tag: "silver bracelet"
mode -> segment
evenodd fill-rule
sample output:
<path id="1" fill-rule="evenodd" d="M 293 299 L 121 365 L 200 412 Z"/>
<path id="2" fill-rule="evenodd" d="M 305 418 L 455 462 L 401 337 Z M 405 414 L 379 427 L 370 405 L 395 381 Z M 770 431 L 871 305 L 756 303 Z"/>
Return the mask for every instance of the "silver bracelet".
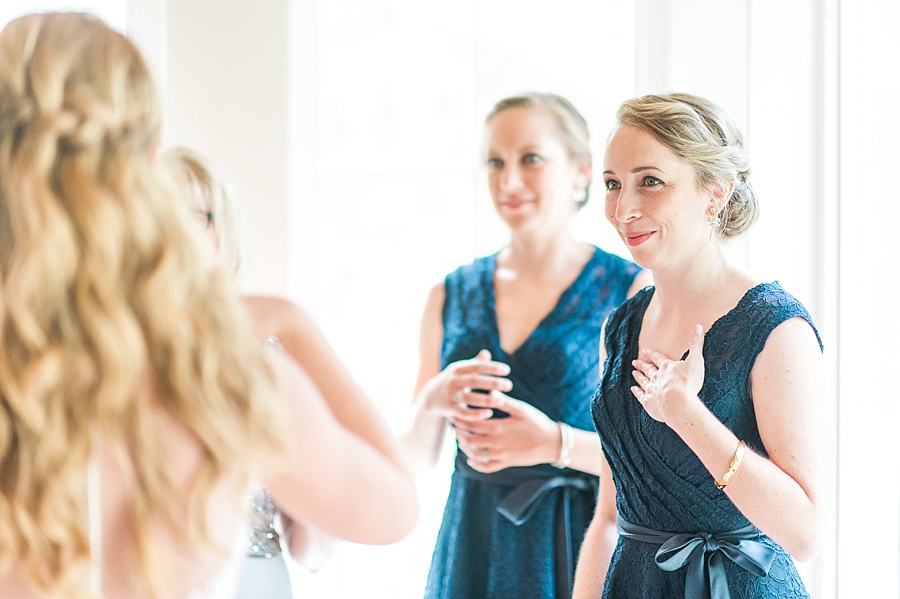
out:
<path id="1" fill-rule="evenodd" d="M 552 463 L 552 466 L 560 469 L 567 468 L 570 463 L 570 452 L 574 446 L 574 438 L 571 427 L 567 424 L 563 422 L 557 422 L 560 431 L 561 443 L 559 455 L 556 461 Z"/>

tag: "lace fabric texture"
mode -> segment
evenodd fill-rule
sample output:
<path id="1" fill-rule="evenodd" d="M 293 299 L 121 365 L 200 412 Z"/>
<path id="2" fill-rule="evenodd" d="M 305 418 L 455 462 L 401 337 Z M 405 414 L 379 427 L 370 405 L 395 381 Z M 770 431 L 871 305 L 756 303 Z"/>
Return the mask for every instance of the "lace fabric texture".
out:
<path id="1" fill-rule="evenodd" d="M 726 495 L 715 487 L 713 477 L 679 436 L 667 426 L 650 418 L 629 390 L 633 383 L 631 361 L 637 357 L 642 318 L 655 290 L 651 287 L 643 290 L 620 307 L 609 320 L 606 331 L 607 360 L 601 383 L 592 401 L 593 418 L 616 484 L 616 502 L 621 518 L 650 529 L 675 533 L 720 532 L 737 529 L 750 524 Z M 759 434 L 750 389 L 749 374 L 770 333 L 782 322 L 800 316 L 816 330 L 806 309 L 776 282 L 757 285 L 746 293 L 737 306 L 717 320 L 707 332 L 704 344 L 706 377 L 699 397 L 716 417 L 758 454 L 768 456 Z M 658 545 L 620 539 L 613 554 L 603 597 L 621 599 L 684 597 L 685 571 L 664 572 L 653 561 Z M 804 598 L 808 596 L 790 555 L 765 535 L 759 540 L 778 552 L 767 577 L 757 576 L 726 560 L 726 569 L 732 599 Z"/>
<path id="2" fill-rule="evenodd" d="M 531 403 L 554 420 L 563 421 L 575 428 L 593 430 L 588 406 L 599 379 L 599 340 L 601 325 L 610 312 L 624 300 L 639 268 L 630 262 L 597 249 L 585 267 L 533 333 L 513 354 L 507 354 L 501 349 L 495 309 L 493 280 L 497 255 L 487 256 L 448 275 L 445 284 L 446 297 L 443 309 L 444 338 L 441 355 L 442 368 L 455 361 L 474 357 L 481 349 L 488 349 L 494 358 L 511 366 L 512 397 Z M 594 510 L 596 495 L 593 487 L 585 491 L 562 487 L 547 491 L 526 521 L 518 526 L 496 510 L 502 499 L 515 487 L 479 477 L 474 478 L 457 471 L 454 475 L 427 582 L 425 599 L 537 597 L 555 599 L 570 597 L 574 562 L 561 574 L 555 547 L 565 547 L 569 555 L 575 558 Z M 547 464 L 526 468 L 511 468 L 497 474 L 551 477 L 561 472 Z"/>

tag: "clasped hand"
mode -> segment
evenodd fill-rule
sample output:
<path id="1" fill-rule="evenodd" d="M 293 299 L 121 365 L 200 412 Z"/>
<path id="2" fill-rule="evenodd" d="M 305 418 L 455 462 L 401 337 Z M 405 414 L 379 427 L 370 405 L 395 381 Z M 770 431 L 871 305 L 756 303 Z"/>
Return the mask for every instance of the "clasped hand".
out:
<path id="1" fill-rule="evenodd" d="M 558 425 L 532 405 L 499 392 L 495 391 L 487 395 L 482 394 L 478 400 L 479 405 L 500 409 L 507 413 L 509 417 L 485 420 L 471 420 L 463 418 L 455 418 L 451 420 L 455 430 L 459 446 L 468 458 L 467 462 L 474 470 L 489 473 L 515 466 L 528 466 L 555 461 L 559 453 L 560 435 Z"/>
<path id="2" fill-rule="evenodd" d="M 437 375 L 430 380 L 425 391 L 425 408 L 428 412 L 451 420 L 455 418 L 482 420 L 492 417 L 493 410 L 477 407 L 469 407 L 480 405 L 476 398 L 483 398 L 485 393 L 476 393 L 473 389 L 489 392 L 496 391 L 504 392 L 512 389 L 512 382 L 506 378 L 511 369 L 505 363 L 492 361 L 490 352 L 482 349 L 475 358 L 453 362 Z"/>
<path id="3" fill-rule="evenodd" d="M 691 335 L 688 356 L 683 360 L 674 360 L 655 350 L 645 349 L 641 351 L 640 357 L 631 363 L 635 369 L 632 374 L 638 385 L 630 387 L 632 392 L 649 415 L 655 420 L 671 425 L 673 421 L 691 401 L 698 401 L 698 394 L 702 387 L 705 374 L 703 355 L 704 336 L 702 326 L 696 325 Z"/>
<path id="4" fill-rule="evenodd" d="M 494 472 L 513 466 L 525 466 L 553 461 L 558 454 L 559 434 L 557 425 L 542 412 L 528 403 L 509 396 L 505 392 L 512 389 L 512 382 L 502 377 L 509 374 L 509 365 L 491 361 L 491 354 L 483 349 L 475 358 L 453 363 L 444 370 L 450 375 L 443 387 L 445 404 L 455 404 L 445 409 L 446 416 L 454 428 L 460 450 L 468 457 L 467 461 L 472 468 L 482 472 Z M 509 417 L 491 419 L 494 408 L 506 412 Z"/>

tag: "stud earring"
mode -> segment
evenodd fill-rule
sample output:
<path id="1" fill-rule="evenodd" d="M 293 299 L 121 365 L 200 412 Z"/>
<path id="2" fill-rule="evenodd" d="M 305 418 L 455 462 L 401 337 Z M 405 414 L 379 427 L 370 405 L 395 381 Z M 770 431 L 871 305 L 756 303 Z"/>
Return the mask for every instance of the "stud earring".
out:
<path id="1" fill-rule="evenodd" d="M 587 189 L 578 189 L 573 192 L 573 201 L 577 204 L 584 203 L 587 199 Z"/>

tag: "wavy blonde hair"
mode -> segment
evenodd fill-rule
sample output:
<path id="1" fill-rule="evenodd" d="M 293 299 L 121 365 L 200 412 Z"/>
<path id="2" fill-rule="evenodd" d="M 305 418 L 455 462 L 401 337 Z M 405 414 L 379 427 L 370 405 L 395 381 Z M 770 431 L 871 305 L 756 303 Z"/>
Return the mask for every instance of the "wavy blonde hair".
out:
<path id="1" fill-rule="evenodd" d="M 155 176 L 149 160 L 159 136 L 158 104 L 148 70 L 138 51 L 127 39 L 93 16 L 73 12 L 28 15 L 10 22 L 0 33 L 0 339 L 0 571 L 17 562 L 41 593 L 85 596 L 79 585 L 90 557 L 84 524 L 86 475 L 92 451 L 92 433 L 111 431 L 134 500 L 132 517 L 140 579 L 147 596 L 158 596 L 162 562 L 158 559 L 159 522 L 180 540 L 198 547 L 214 545 L 206 519 L 212 491 L 223 481 L 232 481 L 236 501 L 251 458 L 248 447 L 272 450 L 282 447 L 273 377 L 223 274 L 204 265 L 182 208 Z M 173 481 L 154 416 L 161 411 L 185 427 L 201 447 L 201 465 L 186 494 Z"/>

